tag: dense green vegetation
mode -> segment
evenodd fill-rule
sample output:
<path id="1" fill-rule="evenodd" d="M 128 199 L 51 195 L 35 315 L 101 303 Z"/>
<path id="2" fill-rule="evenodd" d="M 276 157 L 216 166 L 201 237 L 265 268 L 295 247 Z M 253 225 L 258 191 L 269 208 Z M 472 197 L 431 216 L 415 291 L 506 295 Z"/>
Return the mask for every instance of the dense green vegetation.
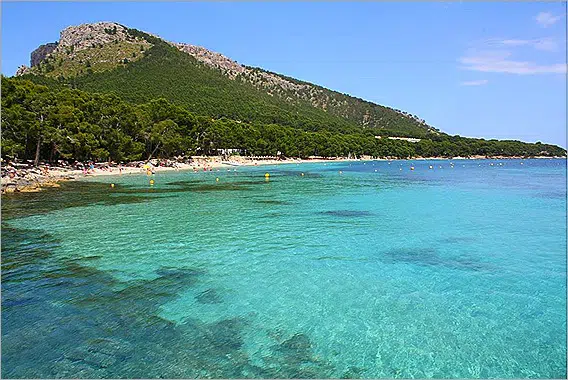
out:
<path id="1" fill-rule="evenodd" d="M 24 79 L 2 77 L 2 157 L 35 160 L 106 160 L 121 161 L 200 154 L 212 155 L 218 153 L 218 149 L 242 149 L 244 154 L 274 156 L 279 152 L 288 157 L 367 155 L 376 157 L 451 156 L 485 155 L 522 156 L 547 155 L 565 155 L 566 151 L 560 147 L 538 143 L 531 144 L 514 141 L 471 139 L 440 134 L 418 143 L 376 138 L 368 130 L 363 133 L 343 133 L 326 131 L 312 132 L 297 128 L 270 123 L 250 123 L 224 118 L 214 119 L 208 116 L 199 116 L 163 98 L 152 99 L 142 104 L 131 104 L 114 95 L 90 93 L 61 86 L 44 86 Z"/>
<path id="2" fill-rule="evenodd" d="M 401 136 L 427 138 L 440 132 L 438 130 L 429 126 L 421 119 L 404 111 L 389 108 L 358 98 L 327 89 L 326 88 L 283 75 L 269 72 L 260 68 L 246 67 L 252 70 L 255 80 L 260 80 L 263 88 L 267 88 L 283 98 L 292 99 L 296 98 L 305 99 L 312 99 L 317 103 L 324 103 L 329 114 L 355 122 L 364 128 L 381 129 L 381 133 L 387 132 L 391 136 Z M 302 89 L 292 89 L 280 88 L 263 80 L 261 75 L 254 75 L 258 73 L 266 73 L 274 75 L 294 84 L 301 85 Z"/>
<path id="3" fill-rule="evenodd" d="M 370 105 L 380 108 L 381 128 L 376 128 L 382 135 L 424 137 L 432 134 L 427 127 L 398 112 L 366 102 L 361 102 L 361 108 L 351 107 L 351 113 L 356 112 L 352 118 L 343 108 L 327 112 L 322 109 L 314 107 L 309 101 L 296 98 L 294 94 L 283 93 L 295 101 L 286 101 L 280 96 L 271 96 L 265 91 L 258 89 L 244 79 L 231 80 L 221 72 L 203 64 L 160 39 L 130 28 L 128 33 L 139 39 L 144 38 L 152 47 L 140 52 L 144 57 L 126 65 L 117 65 L 115 69 L 99 72 L 86 67 L 80 75 L 58 77 L 61 85 L 93 92 L 113 93 L 130 102 L 139 104 L 162 97 L 177 105 L 183 106 L 196 114 L 210 116 L 216 119 L 224 117 L 245 122 L 272 123 L 302 129 L 308 131 L 324 131 L 350 133 L 355 133 L 363 129 L 357 118 L 367 112 Z M 42 72 L 42 76 L 28 75 L 24 77 L 46 85 L 45 78 L 50 73 Z M 355 102 L 360 100 L 327 90 L 333 96 L 340 96 L 342 101 L 348 98 Z M 78 69 L 73 65 L 75 74 Z"/>

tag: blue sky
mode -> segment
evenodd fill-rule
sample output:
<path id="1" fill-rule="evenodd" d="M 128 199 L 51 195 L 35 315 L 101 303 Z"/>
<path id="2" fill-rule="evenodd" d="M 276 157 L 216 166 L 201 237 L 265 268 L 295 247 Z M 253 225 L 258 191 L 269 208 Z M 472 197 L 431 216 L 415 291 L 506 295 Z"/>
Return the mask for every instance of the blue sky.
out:
<path id="1" fill-rule="evenodd" d="M 20 64 L 29 64 L 29 55 L 38 45 L 58 40 L 60 31 L 67 26 L 100 21 L 113 21 L 158 35 L 168 40 L 199 45 L 221 53 L 241 63 L 256 66 L 321 85 L 334 90 L 413 113 L 445 132 L 464 136 L 546 142 L 566 146 L 566 5 L 562 3 L 536 2 L 532 3 L 481 3 L 459 2 L 406 3 L 268 2 L 165 2 L 159 3 L 137 2 L 56 2 L 2 2 L 2 74 L 12 76 Z"/>

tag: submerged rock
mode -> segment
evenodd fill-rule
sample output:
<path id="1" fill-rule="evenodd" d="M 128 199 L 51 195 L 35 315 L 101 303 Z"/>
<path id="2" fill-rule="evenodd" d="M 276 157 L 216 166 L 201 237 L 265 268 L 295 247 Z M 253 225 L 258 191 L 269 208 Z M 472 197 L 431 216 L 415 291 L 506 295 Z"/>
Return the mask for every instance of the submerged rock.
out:
<path id="1" fill-rule="evenodd" d="M 300 334 L 296 334 L 282 343 L 281 346 L 282 348 L 287 349 L 298 351 L 309 351 L 311 348 L 311 344 L 309 338 L 304 334 L 298 333 Z"/>
<path id="2" fill-rule="evenodd" d="M 222 303 L 222 299 L 219 295 L 215 289 L 207 289 L 196 296 L 196 300 L 200 303 L 205 304 L 215 304 Z"/>

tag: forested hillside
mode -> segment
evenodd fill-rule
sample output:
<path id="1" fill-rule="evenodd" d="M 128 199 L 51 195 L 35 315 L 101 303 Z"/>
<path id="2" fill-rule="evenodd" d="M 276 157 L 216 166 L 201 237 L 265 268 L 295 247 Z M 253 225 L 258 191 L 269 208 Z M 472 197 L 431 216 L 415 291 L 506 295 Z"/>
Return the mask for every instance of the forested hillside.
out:
<path id="1" fill-rule="evenodd" d="M 353 155 L 362 156 L 407 158 L 412 157 L 489 155 L 512 156 L 516 155 L 531 156 L 541 155 L 560 156 L 567 154 L 565 150 L 554 145 L 464 138 L 457 136 L 439 135 L 413 143 L 399 140 L 377 139 L 370 131 L 356 133 L 308 132 L 298 128 L 274 124 L 248 123 L 226 118 L 214 119 L 208 116 L 200 116 L 163 98 L 153 99 L 141 104 L 131 104 L 114 95 L 93 93 L 54 86 L 48 87 L 18 78 L 2 78 L 2 157 L 35 160 L 111 160 L 116 162 L 161 157 L 185 156 L 198 154 L 213 155 L 218 154 L 218 149 L 241 149 L 244 154 L 273 156 L 280 152 L 287 157 L 304 157 L 315 156 L 332 157 Z"/>
<path id="2" fill-rule="evenodd" d="M 187 107 L 191 112 L 216 118 L 225 117 L 246 122 L 274 123 L 303 129 L 307 131 L 324 131 L 352 133 L 371 128 L 382 135 L 422 137 L 440 134 L 437 130 L 429 126 L 418 117 L 319 87 L 311 84 L 258 69 L 239 65 L 216 53 L 210 52 L 203 48 L 195 49 L 183 44 L 173 44 L 151 35 L 116 24 L 106 23 L 67 28 L 61 35 L 65 46 L 60 45 L 39 64 L 24 71 L 24 78 L 48 85 L 46 78 L 53 79 L 65 86 L 94 92 L 115 93 L 123 99 L 135 103 L 142 103 L 158 97 L 163 97 L 176 104 Z"/>

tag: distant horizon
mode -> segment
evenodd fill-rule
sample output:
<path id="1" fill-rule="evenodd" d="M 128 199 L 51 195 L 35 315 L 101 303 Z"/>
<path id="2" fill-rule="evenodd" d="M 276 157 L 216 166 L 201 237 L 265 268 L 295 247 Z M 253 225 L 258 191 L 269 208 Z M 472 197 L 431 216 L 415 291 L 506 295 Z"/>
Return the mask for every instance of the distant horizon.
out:
<path id="1" fill-rule="evenodd" d="M 59 40 L 59 32 L 67 26 L 106 21 L 113 22 L 154 34 L 168 41 L 196 45 L 221 54 L 246 66 L 257 67 L 394 109 L 402 110 L 424 119 L 427 124 L 445 133 L 464 137 L 554 144 L 566 149 L 566 63 L 559 63 L 559 56 L 567 50 L 558 37 L 540 37 L 528 39 L 517 32 L 505 38 L 506 31 L 500 30 L 502 38 L 477 38 L 479 42 L 470 45 L 451 72 L 440 67 L 448 64 L 448 59 L 425 60 L 417 58 L 434 56 L 440 58 L 460 46 L 455 36 L 448 36 L 447 50 L 430 43 L 433 53 L 419 51 L 425 48 L 423 38 L 403 36 L 395 41 L 388 39 L 386 48 L 382 39 L 374 46 L 372 36 L 361 38 L 373 31 L 360 30 L 347 35 L 320 20 L 320 29 L 299 32 L 292 26 L 293 34 L 286 39 L 286 30 L 274 31 L 276 21 L 263 26 L 264 18 L 259 22 L 265 34 L 254 28 L 233 31 L 230 26 L 211 34 L 211 28 L 200 28 L 202 20 L 192 20 L 192 25 L 183 25 L 187 30 L 176 30 L 177 22 L 161 23 L 152 18 L 152 12 L 139 12 L 141 8 L 153 9 L 153 3 L 41 3 L 33 4 L 39 11 L 30 12 L 28 3 L 3 3 L 2 22 L 2 75 L 13 76 L 20 65 L 30 66 L 29 56 L 38 46 Z M 415 12 L 418 7 L 439 15 L 444 8 L 458 14 L 457 7 L 483 14 L 494 8 L 502 12 L 507 9 L 518 10 L 511 17 L 530 15 L 530 11 L 547 8 L 556 10 L 535 13 L 532 22 L 545 33 L 558 35 L 562 28 L 566 31 L 566 16 L 561 7 L 546 3 L 530 4 L 428 4 L 354 4 L 350 6 L 334 3 L 324 4 L 243 4 L 160 3 L 160 7 L 166 9 L 198 10 L 203 15 L 211 13 L 224 20 L 262 14 L 262 10 L 276 8 L 285 13 L 291 9 L 302 9 L 299 15 L 300 20 L 310 13 L 323 13 L 328 18 L 339 17 L 340 9 L 363 16 L 368 14 L 362 10 L 369 8 L 377 11 L 401 8 Z M 556 61 L 550 60 L 538 64 L 527 60 L 515 61 L 509 58 L 516 48 L 527 54 L 527 48 L 532 48 L 542 55 L 557 56 Z M 456 25 L 455 35 L 472 33 L 465 25 Z M 491 24 L 483 18 L 482 34 L 490 34 Z M 126 9 L 135 4 L 138 12 L 116 12 L 113 8 Z M 172 11 L 167 16 L 180 17 L 183 13 Z M 333 35 L 318 40 L 318 32 Z M 430 26 L 434 29 L 445 29 L 432 21 Z M 21 12 L 32 16 L 17 20 Z M 436 30 L 423 32 L 430 35 L 443 32 Z M 80 8 L 94 10 L 87 12 L 72 11 Z M 389 27 L 400 29 L 391 19 Z M 57 12 L 66 8 L 66 18 Z M 383 50 L 391 59 L 381 59 Z M 429 90 L 434 87 L 438 90 L 433 96 Z M 192 33 L 194 28 L 208 33 Z M 512 22 L 513 29 L 524 29 Z M 349 24 L 350 31 L 360 24 Z M 407 46 L 418 51 L 408 53 Z"/>

